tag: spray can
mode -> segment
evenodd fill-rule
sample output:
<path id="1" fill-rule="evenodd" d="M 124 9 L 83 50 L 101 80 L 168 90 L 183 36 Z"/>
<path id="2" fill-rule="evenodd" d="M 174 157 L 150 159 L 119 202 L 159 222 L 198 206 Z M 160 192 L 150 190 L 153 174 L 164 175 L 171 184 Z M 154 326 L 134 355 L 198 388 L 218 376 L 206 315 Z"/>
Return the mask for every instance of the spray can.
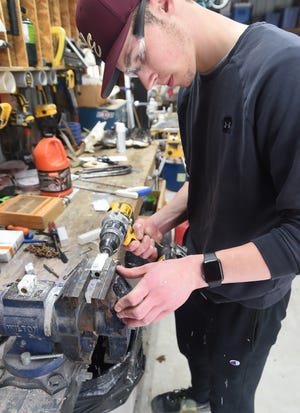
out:
<path id="1" fill-rule="evenodd" d="M 126 150 L 126 128 L 124 123 L 120 122 L 116 122 L 117 141 L 117 151 L 120 152 L 125 152 Z"/>
<path id="2" fill-rule="evenodd" d="M 50 196 L 65 196 L 71 193 L 73 189 L 72 187 L 70 167 L 70 161 L 67 156 L 62 142 L 55 136 L 51 134 L 45 134 L 34 149 L 33 154 L 35 165 L 38 172 L 40 187 L 40 191 L 41 195 Z"/>
<path id="3" fill-rule="evenodd" d="M 36 40 L 34 26 L 32 22 L 29 18 L 25 17 L 26 11 L 25 7 L 21 7 L 22 17 L 22 28 L 25 42 L 28 60 L 29 66 L 33 66 L 33 67 L 37 66 L 37 59 Z"/>

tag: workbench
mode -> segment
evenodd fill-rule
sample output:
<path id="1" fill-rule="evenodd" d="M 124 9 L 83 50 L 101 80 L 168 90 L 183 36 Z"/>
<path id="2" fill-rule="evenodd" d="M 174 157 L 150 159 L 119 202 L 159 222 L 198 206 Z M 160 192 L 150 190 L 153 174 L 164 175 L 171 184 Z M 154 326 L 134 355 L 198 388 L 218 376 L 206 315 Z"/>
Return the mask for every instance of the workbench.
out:
<path id="1" fill-rule="evenodd" d="M 24 249 L 29 245 L 24 243 L 8 263 L 0 265 L 1 316 L 0 321 L 0 412 L 17 411 L 21 413 L 34 412 L 65 413 L 95 411 L 113 411 L 135 396 L 132 392 L 142 376 L 145 364 L 141 329 L 131 330 L 115 314 L 113 306 L 118 298 L 129 292 L 130 286 L 116 271 L 117 259 L 122 262 L 123 248 L 100 264 L 96 258 L 99 251 L 99 238 L 97 234 L 94 241 L 82 245 L 78 243 L 78 236 L 93 230 L 99 230 L 106 211 L 97 213 L 92 202 L 96 193 L 85 188 L 75 193 L 55 221 L 57 227 L 66 227 L 68 245 L 61 248 L 69 260 L 65 264 L 58 258 L 39 258 Z M 99 181 L 125 187 L 151 185 L 150 178 L 154 170 L 157 145 L 153 143 L 145 149 L 128 148 L 126 152 L 127 160 L 123 163 L 131 166 L 131 172 L 125 175 L 101 177 Z M 135 218 L 140 214 L 143 198 L 135 199 L 106 194 L 108 205 L 113 201 L 130 203 Z M 27 274 L 24 281 L 25 265 L 33 263 L 36 277 Z M 98 157 L 118 155 L 114 149 L 94 153 Z M 71 168 L 73 186 L 75 187 L 77 168 Z M 42 236 L 35 234 L 36 239 Z"/>
<path id="2" fill-rule="evenodd" d="M 63 250 L 68 258 L 68 262 L 64 264 L 59 258 L 38 258 L 33 254 L 23 250 L 28 244 L 22 246 L 9 263 L 0 263 L 0 288 L 3 289 L 9 284 L 22 278 L 25 273 L 25 265 L 29 263 L 33 263 L 38 278 L 42 280 L 46 279 L 52 281 L 63 281 L 63 276 L 68 273 L 86 256 L 91 258 L 99 252 L 99 240 L 85 245 L 80 245 L 77 239 L 78 235 L 83 234 L 100 227 L 105 212 L 96 212 L 93 207 L 92 202 L 94 194 L 92 191 L 79 189 L 70 202 L 65 208 L 63 212 L 55 221 L 57 227 L 64 226 L 66 229 L 68 237 L 68 245 Z M 99 178 L 99 182 L 105 182 L 106 179 L 111 184 L 129 187 L 134 186 L 152 185 L 148 178 L 152 176 L 155 165 L 155 157 L 157 150 L 157 144 L 153 141 L 150 146 L 141 149 L 129 148 L 121 155 L 126 155 L 128 160 L 123 164 L 128 164 L 132 166 L 132 173 L 125 175 L 103 177 Z M 142 206 L 143 198 L 133 199 L 118 197 L 112 194 L 106 194 L 110 204 L 112 201 L 127 202 L 133 207 L 135 220 L 139 214 Z M 115 149 L 104 149 L 94 154 L 97 156 L 106 156 L 119 155 Z M 46 264 L 53 269 L 59 275 L 59 279 L 45 269 L 42 264 Z M 114 189 L 108 186 L 102 186 L 106 189 Z M 98 179 L 94 179 L 95 183 Z"/>

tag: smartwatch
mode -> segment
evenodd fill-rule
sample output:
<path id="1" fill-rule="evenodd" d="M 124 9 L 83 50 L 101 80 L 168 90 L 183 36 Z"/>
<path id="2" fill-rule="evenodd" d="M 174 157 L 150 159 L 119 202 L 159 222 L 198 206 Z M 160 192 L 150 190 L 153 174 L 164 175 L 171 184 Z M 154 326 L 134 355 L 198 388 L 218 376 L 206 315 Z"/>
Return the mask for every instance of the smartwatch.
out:
<path id="1" fill-rule="evenodd" d="M 217 287 L 221 285 L 224 278 L 221 261 L 218 259 L 215 253 L 205 253 L 203 262 L 202 267 L 202 276 L 204 280 L 208 285 L 211 288 Z"/>

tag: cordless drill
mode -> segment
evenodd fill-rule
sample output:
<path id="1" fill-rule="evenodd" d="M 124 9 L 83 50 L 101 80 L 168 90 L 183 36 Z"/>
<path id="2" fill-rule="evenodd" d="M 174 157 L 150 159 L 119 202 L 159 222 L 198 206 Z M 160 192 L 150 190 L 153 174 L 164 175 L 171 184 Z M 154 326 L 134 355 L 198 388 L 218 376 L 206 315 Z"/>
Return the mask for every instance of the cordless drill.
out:
<path id="1" fill-rule="evenodd" d="M 102 222 L 102 228 L 100 234 L 100 243 L 99 245 L 100 253 L 107 253 L 110 257 L 119 249 L 121 245 L 127 246 L 132 241 L 137 239 L 132 227 L 133 223 L 133 211 L 131 206 L 126 203 L 113 202 L 110 207 Z M 161 261 L 168 259 L 184 257 L 186 255 L 186 251 L 185 247 L 182 247 L 175 242 L 170 242 L 165 245 L 155 242 L 155 246 L 158 252 L 158 257 L 157 261 Z"/>
<path id="2" fill-rule="evenodd" d="M 110 206 L 108 212 L 103 219 L 102 224 L 100 235 L 100 241 L 99 248 L 101 253 L 107 253 L 110 257 L 118 250 L 121 245 L 127 246 L 131 241 L 137 239 L 133 231 L 132 225 L 133 223 L 133 209 L 129 204 L 125 203 L 113 202 Z"/>

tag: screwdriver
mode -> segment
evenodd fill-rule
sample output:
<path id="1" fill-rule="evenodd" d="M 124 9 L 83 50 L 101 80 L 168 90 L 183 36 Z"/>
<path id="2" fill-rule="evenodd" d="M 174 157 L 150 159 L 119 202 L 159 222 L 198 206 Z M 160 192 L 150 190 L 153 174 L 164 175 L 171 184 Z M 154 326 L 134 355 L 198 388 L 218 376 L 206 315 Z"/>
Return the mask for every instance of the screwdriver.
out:
<path id="1" fill-rule="evenodd" d="M 6 226 L 7 231 L 8 230 L 11 230 L 22 231 L 26 239 L 31 239 L 33 238 L 33 234 L 30 232 L 29 228 L 24 227 L 20 226 L 15 226 L 10 224 Z"/>
<path id="2" fill-rule="evenodd" d="M 61 250 L 60 246 L 60 242 L 56 225 L 54 222 L 49 222 L 48 225 L 48 230 L 54 244 L 55 248 L 59 255 L 59 257 L 62 261 L 64 263 L 68 262 L 68 259 L 65 253 Z"/>
<path id="3" fill-rule="evenodd" d="M 96 183 L 89 183 L 91 182 L 86 180 L 85 180 L 78 182 L 78 180 L 72 182 L 73 187 L 90 191 L 96 192 L 113 194 L 119 196 L 135 199 L 138 199 L 138 197 L 147 195 L 148 194 L 152 192 L 152 188 L 147 186 L 142 186 L 128 187 L 125 189 L 111 190 L 102 188 Z M 89 182 L 88 185 L 84 182 L 85 181 Z"/>

